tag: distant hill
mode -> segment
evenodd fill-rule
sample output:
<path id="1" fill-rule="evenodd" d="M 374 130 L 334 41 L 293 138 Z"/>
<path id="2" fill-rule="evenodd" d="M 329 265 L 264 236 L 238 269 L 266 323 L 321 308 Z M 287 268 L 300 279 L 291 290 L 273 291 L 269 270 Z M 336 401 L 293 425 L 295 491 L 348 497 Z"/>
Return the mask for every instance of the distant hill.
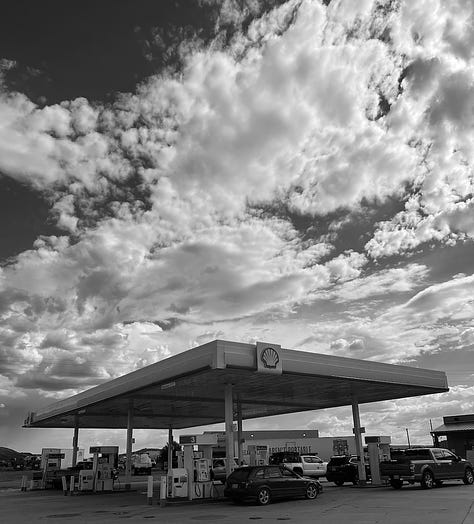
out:
<path id="1" fill-rule="evenodd" d="M 21 453 L 6 447 L 0 447 L 0 460 L 7 461 L 15 460 L 19 461 L 18 460 L 22 461 L 25 455 L 24 453 Z"/>

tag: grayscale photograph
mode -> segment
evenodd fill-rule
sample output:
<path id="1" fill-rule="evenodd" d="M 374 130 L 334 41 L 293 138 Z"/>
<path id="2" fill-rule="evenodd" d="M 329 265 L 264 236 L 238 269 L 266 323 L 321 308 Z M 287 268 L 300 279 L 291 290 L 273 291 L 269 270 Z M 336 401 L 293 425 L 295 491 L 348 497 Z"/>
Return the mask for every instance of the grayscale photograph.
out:
<path id="1" fill-rule="evenodd" d="M 241 523 L 249 521 L 342 524 L 474 524 L 474 2 L 470 0 L 6 0 L 0 9 L 0 521 L 5 524 L 41 523 L 102 524 L 149 519 L 170 524 L 201 522 Z"/>

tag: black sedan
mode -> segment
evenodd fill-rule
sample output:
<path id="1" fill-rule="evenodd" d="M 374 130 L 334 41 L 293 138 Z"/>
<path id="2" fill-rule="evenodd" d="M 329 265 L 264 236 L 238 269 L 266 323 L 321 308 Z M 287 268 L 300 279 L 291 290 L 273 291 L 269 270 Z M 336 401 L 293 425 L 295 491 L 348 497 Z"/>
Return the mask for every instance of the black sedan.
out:
<path id="1" fill-rule="evenodd" d="M 321 484 L 316 480 L 303 477 L 283 466 L 273 465 L 271 466 L 254 466 L 239 468 L 235 469 L 232 473 L 226 480 L 225 484 L 224 495 L 237 503 L 246 499 L 255 499 L 259 505 L 268 505 L 272 499 L 296 497 L 305 497 L 309 499 L 315 499 L 322 490 Z"/>

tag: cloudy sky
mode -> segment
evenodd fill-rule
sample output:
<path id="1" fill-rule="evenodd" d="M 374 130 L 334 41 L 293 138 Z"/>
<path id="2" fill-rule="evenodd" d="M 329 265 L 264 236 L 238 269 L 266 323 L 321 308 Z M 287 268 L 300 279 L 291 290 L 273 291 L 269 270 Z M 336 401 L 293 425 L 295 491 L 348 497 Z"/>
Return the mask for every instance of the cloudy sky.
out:
<path id="1" fill-rule="evenodd" d="M 361 406 L 361 417 L 368 433 L 392 435 L 394 442 L 405 443 L 408 426 L 412 442 L 429 443 L 429 421 L 438 426 L 444 415 L 474 412 L 474 8 L 471 0 L 324 0 L 215 0 L 39 2 L 17 0 L 3 7 L 0 32 L 0 445 L 33 452 L 50 445 L 70 447 L 72 432 L 20 429 L 27 412 L 216 338 L 247 342 L 266 340 L 288 348 L 446 371 L 451 391 L 446 394 Z M 243 428 L 318 428 L 322 436 L 352 434 L 351 408 L 336 409 L 248 422 Z M 79 445 L 126 442 L 124 432 L 82 431 Z M 162 446 L 165 433 L 139 431 L 136 446 Z"/>

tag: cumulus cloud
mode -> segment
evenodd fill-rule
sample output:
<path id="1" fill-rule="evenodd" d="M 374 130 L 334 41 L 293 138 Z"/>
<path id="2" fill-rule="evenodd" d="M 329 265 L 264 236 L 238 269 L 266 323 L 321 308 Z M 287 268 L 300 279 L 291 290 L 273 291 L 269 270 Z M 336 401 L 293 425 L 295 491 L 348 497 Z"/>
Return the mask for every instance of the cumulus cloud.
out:
<path id="1" fill-rule="evenodd" d="M 355 7 L 349 2 L 335 2 L 326 7 L 316 2 L 289 3 L 273 10 L 251 23 L 246 33 L 236 34 L 230 46 L 189 51 L 180 78 L 163 75 L 152 77 L 132 94 L 122 94 L 111 107 L 92 106 L 84 98 L 40 109 L 18 93 L 2 95 L 0 110 L 4 136 L 1 169 L 9 175 L 45 188 L 60 182 L 70 194 L 60 194 L 54 207 L 61 227 L 75 233 L 79 222 L 73 218 L 85 196 L 112 199 L 122 181 L 136 173 L 144 189 L 151 192 L 152 208 L 166 216 L 176 207 L 208 220 L 241 215 L 248 204 L 283 199 L 295 212 L 323 215 L 342 207 L 357 207 L 363 199 L 377 203 L 392 195 L 402 195 L 407 184 L 421 185 L 415 213 L 415 223 L 407 227 L 404 213 L 382 224 L 367 247 L 369 254 L 376 257 L 410 249 L 433 238 L 443 239 L 453 231 L 471 234 L 470 212 L 456 205 L 473 192 L 469 169 L 472 159 L 471 145 L 472 74 L 467 66 L 472 58 L 461 34 L 467 41 L 473 12 L 469 2 L 460 1 L 456 13 L 439 0 L 433 9 L 426 2 L 414 8 L 406 4 L 381 6 L 369 0 Z M 258 3 L 249 3 L 242 9 L 227 1 L 221 10 L 221 22 L 238 26 L 243 16 L 262 12 Z M 427 25 L 436 11 L 436 21 Z"/>
<path id="2" fill-rule="evenodd" d="M 343 356 L 349 356 L 394 362 L 413 361 L 422 353 L 450 352 L 454 355 L 457 350 L 472 348 L 472 323 L 473 313 L 472 290 L 473 276 L 455 278 L 447 282 L 426 287 L 405 301 L 406 293 L 399 295 L 399 304 L 395 304 L 397 295 L 392 292 L 388 303 L 383 300 L 376 300 L 371 308 L 365 299 L 361 308 L 348 308 L 346 320 L 338 319 L 330 322 L 327 336 L 334 332 L 339 334 L 331 342 L 330 351 Z M 412 289 L 421 288 L 426 274 L 423 270 L 413 274 L 422 281 L 415 280 L 411 283 Z M 345 298 L 345 302 L 355 299 L 350 293 L 346 296 L 342 290 L 341 296 Z M 378 291 L 373 289 L 374 297 L 377 298 Z M 385 285 L 383 277 L 380 284 Z"/>
<path id="3" fill-rule="evenodd" d="M 407 427 L 411 444 L 432 445 L 432 439 L 430 433 L 432 424 L 434 429 L 443 423 L 442 416 L 473 412 L 474 406 L 472 400 L 473 386 L 458 385 L 460 386 L 451 387 L 449 392 L 438 394 L 417 397 L 415 402 L 411 399 L 401 399 L 361 405 L 360 408 L 361 424 L 366 427 L 366 434 L 386 435 L 391 436 L 393 445 L 407 445 Z M 318 428 L 321 436 L 351 435 L 353 424 L 350 408 L 338 408 L 318 411 L 317 415 L 312 417 L 306 415 L 307 427 Z"/>
<path id="4" fill-rule="evenodd" d="M 50 396 L 74 392 L 214 338 L 252 341 L 270 338 L 292 348 L 395 362 L 439 349 L 441 341 L 453 349 L 472 345 L 472 276 L 465 275 L 444 284 L 431 283 L 429 267 L 415 261 L 387 268 L 382 259 L 406 253 L 432 241 L 453 243 L 473 237 L 473 107 L 472 4 L 459 0 L 454 10 L 444 1 L 410 3 L 338 1 L 329 3 L 289 2 L 246 24 L 245 20 L 263 11 L 261 5 L 248 2 L 242 10 L 231 1 L 223 3 L 218 26 L 247 27 L 225 43 L 219 38 L 209 46 L 182 46 L 183 69 L 173 75 L 163 71 L 106 105 L 80 98 L 41 108 L 20 93 L 0 93 L 0 172 L 44 192 L 63 236 L 39 237 L 31 248 L 0 269 L 0 372 L 20 390 L 37 389 Z M 368 226 L 367 238 L 350 239 L 362 247 L 341 247 L 344 227 L 329 226 L 345 211 L 350 222 L 363 209 L 381 209 L 391 198 L 400 202 Z"/>
<path id="5" fill-rule="evenodd" d="M 83 236 L 82 240 L 72 245 L 64 238 L 44 239 L 37 243 L 37 249 L 21 254 L 16 264 L 2 269 L 3 289 L 8 296 L 1 321 L 5 328 L 4 349 L 12 363 L 4 370 L 10 374 L 24 366 L 18 385 L 36 384 L 47 388 L 47 376 L 55 378 L 48 387 L 63 386 L 60 376 L 72 387 L 80 383 L 79 377 L 71 374 L 69 367 L 76 365 L 83 376 L 98 380 L 132 368 L 138 363 L 151 363 L 170 354 L 160 335 L 169 317 L 188 322 L 214 322 L 265 314 L 269 311 L 287 312 L 310 299 L 311 295 L 335 282 L 347 282 L 359 276 L 366 262 L 365 256 L 349 252 L 327 262 L 321 261 L 329 252 L 327 244 L 302 243 L 296 231 L 286 221 L 253 219 L 246 222 L 201 231 L 199 238 L 161 248 L 151 255 L 154 239 L 152 225 L 107 222 L 103 227 Z M 113 353 L 113 366 L 106 363 Z M 25 372 L 35 368 L 33 376 Z"/>
<path id="6" fill-rule="evenodd" d="M 27 182 L 36 187 L 43 189 L 58 183 L 65 184 L 71 180 L 78 180 L 88 188 L 94 188 L 97 184 L 97 175 L 101 172 L 113 172 L 115 177 L 120 171 L 119 163 L 113 165 L 110 160 L 112 149 L 107 136 L 95 132 L 95 112 L 84 98 L 69 103 L 39 108 L 20 93 L 2 93 L 0 95 L 0 113 L 1 117 L 0 134 L 0 169 L 5 173 L 23 182 Z"/>
<path id="7" fill-rule="evenodd" d="M 427 277 L 429 271 L 427 267 L 419 264 L 410 264 L 403 268 L 394 268 L 378 271 L 372 274 L 355 279 L 335 287 L 330 291 L 322 294 L 321 296 L 334 299 L 339 302 L 360 301 L 369 298 L 380 297 L 384 295 L 390 295 L 392 301 L 394 295 L 398 293 L 406 293 L 421 286 Z"/>
<path id="8" fill-rule="evenodd" d="M 398 308 L 394 308 L 390 314 L 391 318 L 395 318 L 398 314 L 404 318 L 411 317 L 413 322 L 422 323 L 428 322 L 434 324 L 445 319 L 454 320 L 469 320 L 473 318 L 474 309 L 474 303 L 472 299 L 474 288 L 474 276 L 456 278 L 443 283 L 431 286 L 418 293 L 406 303 Z"/>
<path id="9" fill-rule="evenodd" d="M 427 2 L 413 6 L 407 3 L 403 5 L 400 17 L 394 23 L 392 35 L 397 48 L 406 52 L 411 59 L 404 70 L 403 95 L 396 100 L 387 116 L 387 123 L 397 134 L 404 133 L 422 156 L 421 168 L 414 179 L 419 189 L 406 206 L 406 210 L 387 221 L 381 223 L 373 238 L 367 245 L 368 252 L 373 256 L 378 257 L 411 250 L 423 243 L 432 240 L 452 242 L 473 235 L 472 214 L 472 198 L 473 190 L 472 169 L 474 154 L 472 147 L 473 132 L 472 119 L 474 108 L 474 78 L 472 74 L 472 48 L 468 48 L 472 35 L 474 16 L 472 2 L 459 1 L 456 5 L 458 11 L 454 12 L 442 0 L 428 6 Z"/>

